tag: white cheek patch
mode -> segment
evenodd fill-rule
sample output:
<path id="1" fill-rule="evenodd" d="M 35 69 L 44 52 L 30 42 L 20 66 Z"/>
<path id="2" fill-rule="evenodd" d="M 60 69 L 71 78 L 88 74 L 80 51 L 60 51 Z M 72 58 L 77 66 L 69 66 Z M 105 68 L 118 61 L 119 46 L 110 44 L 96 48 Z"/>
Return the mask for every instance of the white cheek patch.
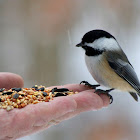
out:
<path id="1" fill-rule="evenodd" d="M 92 48 L 102 50 L 102 49 L 111 50 L 120 50 L 119 44 L 117 42 L 114 38 L 106 38 L 104 37 L 96 40 L 92 43 L 85 43 L 85 45 L 92 47 Z"/>

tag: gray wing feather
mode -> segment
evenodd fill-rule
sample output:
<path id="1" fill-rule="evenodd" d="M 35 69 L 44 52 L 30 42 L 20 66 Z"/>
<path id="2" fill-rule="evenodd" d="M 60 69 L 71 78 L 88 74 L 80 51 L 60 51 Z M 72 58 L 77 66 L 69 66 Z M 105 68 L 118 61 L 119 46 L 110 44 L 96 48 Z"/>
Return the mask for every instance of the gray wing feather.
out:
<path id="1" fill-rule="evenodd" d="M 123 59 L 120 57 L 115 57 L 111 55 L 108 55 L 107 59 L 109 64 L 112 69 L 114 69 L 114 70 L 118 75 L 124 79 L 138 92 L 138 93 L 140 97 L 140 84 L 136 74 L 132 66 L 128 60 L 127 61 L 127 57 L 126 56 L 124 60 L 124 57 Z"/>

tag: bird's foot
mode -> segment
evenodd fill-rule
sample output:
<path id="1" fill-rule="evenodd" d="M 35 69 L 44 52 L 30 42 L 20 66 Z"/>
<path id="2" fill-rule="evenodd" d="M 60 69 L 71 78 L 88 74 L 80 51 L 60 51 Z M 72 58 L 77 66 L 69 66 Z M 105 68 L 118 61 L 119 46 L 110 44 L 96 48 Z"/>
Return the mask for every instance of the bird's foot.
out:
<path id="1" fill-rule="evenodd" d="M 92 88 L 93 89 L 97 89 L 95 88 L 101 86 L 99 84 L 97 85 L 92 85 L 86 81 L 82 81 L 81 83 L 80 81 L 80 84 L 84 84 Z"/>
<path id="2" fill-rule="evenodd" d="M 115 89 L 112 89 L 114 88 L 108 90 L 96 89 L 94 93 L 95 93 L 99 94 L 97 95 L 104 94 L 108 96 L 110 100 L 110 104 L 114 103 L 113 102 L 113 97 L 108 93 L 110 92 Z"/>

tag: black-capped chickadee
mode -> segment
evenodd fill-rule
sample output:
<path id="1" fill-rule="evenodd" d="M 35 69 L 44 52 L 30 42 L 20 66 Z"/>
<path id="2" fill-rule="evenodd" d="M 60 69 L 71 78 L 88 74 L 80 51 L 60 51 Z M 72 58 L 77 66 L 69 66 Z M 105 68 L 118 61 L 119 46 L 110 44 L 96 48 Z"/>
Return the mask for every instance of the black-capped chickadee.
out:
<path id="1" fill-rule="evenodd" d="M 137 101 L 138 101 L 137 93 L 140 97 L 140 84 L 134 69 L 130 63 L 127 57 L 121 48 L 114 36 L 107 32 L 102 30 L 94 30 L 87 32 L 83 37 L 81 43 L 80 43 L 75 46 L 80 47 L 82 47 L 85 51 L 85 59 L 87 67 L 89 71 L 95 80 L 101 85 L 111 88 L 110 90 L 102 91 L 104 90 L 97 89 L 97 93 L 103 92 L 109 95 L 108 92 L 114 89 L 116 89 L 129 92 L 133 98 Z M 86 84 L 86 85 L 90 85 L 88 82 L 84 81 L 82 82 Z M 95 86 L 93 85 L 96 89 L 96 85 Z M 113 97 L 110 94 L 111 98 Z"/>

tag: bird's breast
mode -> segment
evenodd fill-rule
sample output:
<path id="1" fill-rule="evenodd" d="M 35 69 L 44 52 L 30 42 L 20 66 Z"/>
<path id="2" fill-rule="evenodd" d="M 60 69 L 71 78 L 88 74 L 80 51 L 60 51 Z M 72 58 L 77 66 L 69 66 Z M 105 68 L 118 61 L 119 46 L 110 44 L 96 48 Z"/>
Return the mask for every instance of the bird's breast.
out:
<path id="1" fill-rule="evenodd" d="M 93 78 L 100 84 L 108 87 L 108 85 L 104 80 L 102 75 L 102 71 L 100 70 L 103 70 L 102 63 L 103 57 L 102 59 L 103 56 L 102 55 L 94 56 L 89 56 L 85 55 L 85 61 L 88 69 Z"/>
<path id="2" fill-rule="evenodd" d="M 109 65 L 104 55 L 101 55 L 93 57 L 89 57 L 85 55 L 85 61 L 88 69 L 94 79 L 100 84 L 107 87 L 112 88 L 118 89 L 124 91 L 133 91 L 133 92 L 135 91 L 129 83 L 123 79 L 117 74 L 115 72 Z"/>

